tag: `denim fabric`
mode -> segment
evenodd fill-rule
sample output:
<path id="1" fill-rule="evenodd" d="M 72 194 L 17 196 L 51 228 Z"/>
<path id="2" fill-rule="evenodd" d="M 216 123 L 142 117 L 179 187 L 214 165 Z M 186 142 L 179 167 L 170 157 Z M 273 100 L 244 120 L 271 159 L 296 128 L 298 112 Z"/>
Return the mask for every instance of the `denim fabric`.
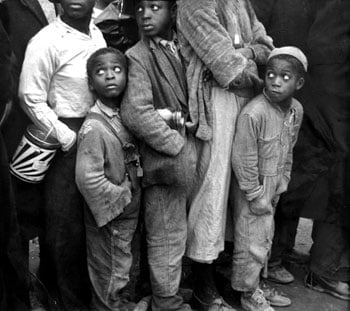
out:
<path id="1" fill-rule="evenodd" d="M 119 295 L 121 290 L 125 287 L 129 280 L 129 272 L 132 264 L 131 243 L 137 226 L 140 202 L 140 190 L 136 193 L 133 193 L 133 199 L 131 203 L 126 206 L 122 214 L 104 226 L 98 227 L 90 210 L 87 206 L 84 211 L 86 231 L 86 238 L 87 256 L 89 276 L 92 286 L 92 310 L 118 310 L 118 307 L 122 302 Z"/>
<path id="2" fill-rule="evenodd" d="M 233 212 L 234 232 L 234 246 L 231 285 L 236 291 L 253 291 L 258 287 L 260 279 L 260 274 L 268 259 L 268 255 L 271 248 L 274 229 L 274 211 L 276 198 L 275 194 L 278 187 L 278 180 L 282 180 L 282 176 L 277 176 L 273 177 L 265 177 L 264 182 L 265 191 L 262 199 L 269 203 L 265 206 L 262 214 L 257 214 L 252 208 L 252 203 L 247 200 L 244 193 L 240 190 L 236 178 L 233 182 L 235 208 Z"/>
<path id="3" fill-rule="evenodd" d="M 187 306 L 183 304 L 182 298 L 177 295 L 180 283 L 182 258 L 184 254 L 185 250 L 187 230 L 186 213 L 186 190 L 183 188 L 179 188 L 168 186 L 162 186 L 158 185 L 149 187 L 144 189 L 143 201 L 145 210 L 145 222 L 147 238 L 148 254 L 152 292 L 152 311 L 187 310 Z"/>
<path id="4" fill-rule="evenodd" d="M 290 179 L 292 164 L 292 151 L 297 139 L 303 115 L 303 109 L 300 103 L 293 98 L 290 107 L 285 114 L 279 106 L 270 102 L 262 93 L 249 102 L 243 109 L 237 120 L 237 129 L 233 144 L 232 161 L 233 168 L 241 189 L 245 192 L 248 200 L 251 200 L 261 195 L 264 190 L 261 184 L 261 180 L 263 176 L 276 176 L 283 173 L 286 182 L 279 191 L 279 193 L 287 191 L 287 185 Z"/>

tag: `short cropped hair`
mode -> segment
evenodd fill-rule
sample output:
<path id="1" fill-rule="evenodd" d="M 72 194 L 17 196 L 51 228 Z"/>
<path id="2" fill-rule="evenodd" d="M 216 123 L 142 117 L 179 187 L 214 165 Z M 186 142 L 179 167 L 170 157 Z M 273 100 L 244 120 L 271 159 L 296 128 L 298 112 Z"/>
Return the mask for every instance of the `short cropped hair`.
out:
<path id="1" fill-rule="evenodd" d="M 86 68 L 89 81 L 91 80 L 94 67 L 96 66 L 96 61 L 99 56 L 107 54 L 112 54 L 116 55 L 121 64 L 125 69 L 126 74 L 127 72 L 127 63 L 125 55 L 120 51 L 112 47 L 107 47 L 96 50 L 89 58 L 88 57 Z"/>
<path id="2" fill-rule="evenodd" d="M 296 58 L 290 55 L 284 54 L 280 54 L 275 56 L 274 56 L 269 59 L 266 65 L 266 67 L 268 67 L 272 60 L 277 59 L 285 60 L 291 64 L 293 68 L 296 72 L 299 78 L 304 78 L 306 74 L 305 68 L 304 67 L 302 63 Z"/>

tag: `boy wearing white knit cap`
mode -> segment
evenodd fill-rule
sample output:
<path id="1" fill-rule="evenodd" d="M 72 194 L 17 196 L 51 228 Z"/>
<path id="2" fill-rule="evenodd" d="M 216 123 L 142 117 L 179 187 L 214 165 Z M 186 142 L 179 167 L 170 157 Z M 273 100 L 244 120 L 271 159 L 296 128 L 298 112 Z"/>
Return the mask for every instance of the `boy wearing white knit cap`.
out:
<path id="1" fill-rule="evenodd" d="M 292 163 L 292 151 L 297 139 L 303 115 L 302 105 L 293 96 L 296 90 L 301 89 L 304 83 L 304 76 L 307 69 L 307 60 L 304 54 L 296 47 L 289 46 L 274 49 L 268 58 L 265 77 L 265 87 L 262 93 L 250 101 L 242 110 L 238 118 L 236 132 L 233 145 L 232 164 L 235 175 L 234 190 L 234 239 L 233 272 L 231 282 L 233 289 L 242 292 L 241 303 L 244 310 L 251 311 L 270 311 L 274 310 L 271 306 L 287 306 L 291 304 L 290 299 L 261 283 L 260 274 L 267 265 L 268 255 L 271 249 L 274 230 L 274 213 L 280 194 L 286 191 L 290 178 Z"/>

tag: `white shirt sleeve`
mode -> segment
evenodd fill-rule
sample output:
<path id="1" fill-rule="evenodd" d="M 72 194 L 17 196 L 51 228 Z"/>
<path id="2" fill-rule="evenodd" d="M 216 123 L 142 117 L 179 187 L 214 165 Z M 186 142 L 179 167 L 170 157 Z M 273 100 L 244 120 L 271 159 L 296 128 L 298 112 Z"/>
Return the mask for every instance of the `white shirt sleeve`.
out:
<path id="1" fill-rule="evenodd" d="M 19 89 L 19 97 L 23 108 L 35 124 L 45 131 L 51 131 L 51 133 L 61 144 L 62 150 L 66 151 L 76 142 L 76 133 L 58 119 L 58 117 L 48 102 L 48 95 L 51 81 L 57 67 L 58 58 L 56 49 L 43 37 L 35 37 L 30 42 L 27 48 L 20 78 Z"/>

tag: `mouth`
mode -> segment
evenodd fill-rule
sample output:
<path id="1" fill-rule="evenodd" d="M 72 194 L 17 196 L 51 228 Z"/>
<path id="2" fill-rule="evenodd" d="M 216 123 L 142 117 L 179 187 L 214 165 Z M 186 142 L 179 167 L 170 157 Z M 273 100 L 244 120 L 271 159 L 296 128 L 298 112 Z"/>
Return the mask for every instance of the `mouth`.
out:
<path id="1" fill-rule="evenodd" d="M 268 91 L 270 92 L 270 94 L 276 95 L 280 95 L 281 93 L 279 91 L 273 90 Z"/>
<path id="2" fill-rule="evenodd" d="M 146 31 L 149 31 L 153 29 L 155 27 L 153 25 L 149 24 L 144 24 L 143 26 L 142 24 L 142 29 Z"/>
<path id="3" fill-rule="evenodd" d="M 118 87 L 118 85 L 112 84 L 111 85 L 107 85 L 106 88 L 106 89 L 111 90 L 119 88 Z"/>

